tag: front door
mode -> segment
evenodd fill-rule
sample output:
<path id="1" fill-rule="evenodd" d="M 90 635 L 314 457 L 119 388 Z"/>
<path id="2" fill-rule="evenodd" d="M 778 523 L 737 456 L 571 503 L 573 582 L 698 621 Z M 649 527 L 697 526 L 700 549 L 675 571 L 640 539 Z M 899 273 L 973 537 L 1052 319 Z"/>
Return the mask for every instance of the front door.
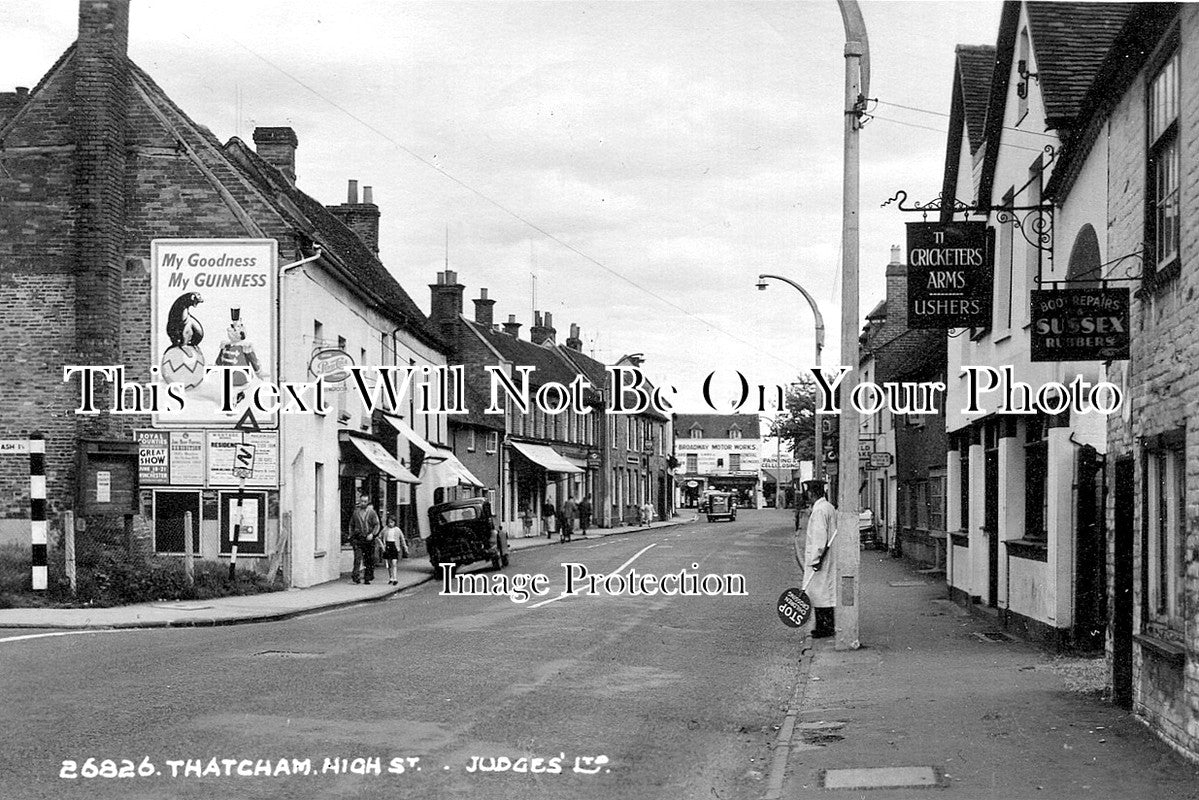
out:
<path id="1" fill-rule="evenodd" d="M 1094 448 L 1084 447 L 1079 450 L 1077 500 L 1075 610 L 1075 646 L 1082 650 L 1101 651 L 1104 645 L 1106 622 L 1106 536 L 1104 520 L 1104 480 L 1102 463 Z"/>
<path id="2" fill-rule="evenodd" d="M 988 595 L 985 602 L 989 607 L 997 607 L 998 599 L 999 522 L 999 504 L 998 493 L 999 473 L 998 434 L 993 425 L 987 428 L 987 446 L 985 450 L 984 477 L 985 488 L 984 531 L 987 541 Z"/>
<path id="3" fill-rule="evenodd" d="M 1134 528 L 1133 511 L 1135 500 L 1134 462 L 1131 456 L 1117 460 L 1115 464 L 1114 501 L 1113 584 L 1112 588 L 1113 604 L 1112 622 L 1113 628 L 1113 703 L 1129 709 L 1132 704 L 1133 629 L 1134 611 L 1133 597 L 1134 587 Z"/>

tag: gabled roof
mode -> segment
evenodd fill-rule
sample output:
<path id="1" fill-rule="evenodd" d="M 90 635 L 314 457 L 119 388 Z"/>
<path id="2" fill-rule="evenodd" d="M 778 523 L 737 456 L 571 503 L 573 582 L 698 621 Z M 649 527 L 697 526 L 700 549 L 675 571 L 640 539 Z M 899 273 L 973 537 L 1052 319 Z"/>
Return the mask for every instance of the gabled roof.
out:
<path id="1" fill-rule="evenodd" d="M 996 48 L 991 45 L 966 45 L 958 44 L 955 49 L 956 64 L 954 90 L 960 93 L 963 105 L 963 120 L 972 155 L 982 145 L 984 138 L 988 97 L 996 59 Z"/>
<path id="2" fill-rule="evenodd" d="M 722 439 L 727 438 L 728 431 L 735 426 L 740 429 L 743 439 L 760 439 L 759 416 L 752 414 L 680 414 L 674 414 L 674 428 L 676 432 L 676 438 L 688 438 L 690 430 L 697 427 L 702 431 L 702 438 Z"/>
<path id="3" fill-rule="evenodd" d="M 979 206 L 990 206 L 999 144 L 1002 136 L 1004 114 L 1017 39 L 1022 5 L 1028 9 L 1030 45 L 1036 68 L 1036 79 L 1046 111 L 1045 127 L 1067 135 L 1081 109 L 1081 101 L 1133 7 L 1132 3 L 1033 2 L 1022 3 L 1017 0 L 1007 0 L 1003 7 L 996 50 L 996 63 L 988 105 L 985 135 L 985 157 L 978 195 Z"/>
<path id="4" fill-rule="evenodd" d="M 1119 102 L 1170 28 L 1181 7 L 1179 3 L 1143 3 L 1135 6 L 1112 45 L 1092 84 L 1080 103 L 1081 110 L 1075 121 L 1073 132 L 1063 147 L 1051 177 L 1044 189 L 1044 196 L 1061 202 L 1069 193 L 1091 149 L 1103 131 L 1104 123 L 1115 106 Z"/>
<path id="5" fill-rule="evenodd" d="M 1028 2 L 1026 6 L 1032 46 L 1036 61 L 1036 70 L 1046 111 L 1046 127 L 1053 129 L 1070 128 L 1081 110 L 1081 102 L 1111 47 L 1133 8 L 1131 3 L 1071 2 Z"/>
<path id="6" fill-rule="evenodd" d="M 462 316 L 461 323 L 474 331 L 505 360 L 516 366 L 529 366 L 535 368 L 530 377 L 533 386 L 539 386 L 548 381 L 555 381 L 567 386 L 579 373 L 578 369 L 559 353 L 556 345 L 544 346 L 486 327 Z"/>
<path id="7" fill-rule="evenodd" d="M 446 347 L 429 326 L 427 318 L 407 293 L 359 236 L 322 204 L 298 189 L 275 167 L 264 160 L 241 140 L 235 136 L 223 147 L 226 153 L 276 207 L 282 216 L 314 242 L 321 245 L 323 252 L 334 258 L 359 290 L 374 296 L 385 312 L 403 321 L 408 329 L 439 350 Z"/>

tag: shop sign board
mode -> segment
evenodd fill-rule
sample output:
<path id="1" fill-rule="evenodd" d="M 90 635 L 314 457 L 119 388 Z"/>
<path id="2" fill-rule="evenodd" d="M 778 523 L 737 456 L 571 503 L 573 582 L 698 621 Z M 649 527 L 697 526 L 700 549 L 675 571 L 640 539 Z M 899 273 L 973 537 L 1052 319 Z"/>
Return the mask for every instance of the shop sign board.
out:
<path id="1" fill-rule="evenodd" d="M 251 470 L 244 479 L 244 486 L 260 488 L 279 488 L 279 441 L 277 432 L 245 433 L 238 431 L 211 430 L 206 432 L 207 479 L 206 484 L 211 487 L 235 487 L 239 485 L 239 464 L 245 468 L 246 445 L 250 446 Z M 239 452 L 244 457 L 238 461 Z"/>
<path id="2" fill-rule="evenodd" d="M 884 469 L 890 467 L 894 462 L 894 455 L 888 452 L 872 452 L 869 457 L 867 469 Z"/>
<path id="3" fill-rule="evenodd" d="M 1032 290 L 1031 295 L 1031 321 L 1030 357 L 1033 362 L 1090 361 L 1125 360 L 1130 356 L 1130 290 L 1126 288 L 1068 288 L 1049 290 Z"/>
<path id="4" fill-rule="evenodd" d="M 940 329 L 988 326 L 991 322 L 992 304 L 993 235 L 984 222 L 907 222 L 908 327 L 914 329 Z"/>
<path id="5" fill-rule="evenodd" d="M 182 384 L 185 388 L 184 410 L 163 411 L 154 415 L 154 426 L 233 427 L 249 405 L 249 394 L 258 383 L 268 378 L 277 360 L 276 324 L 277 242 L 272 239 L 155 239 L 151 244 L 151 364 L 158 367 L 160 382 Z M 206 373 L 210 367 L 238 367 L 245 373 L 231 373 L 233 412 L 222 411 L 224 372 Z M 268 426 L 277 424 L 275 416 L 259 421 Z"/>
<path id="6" fill-rule="evenodd" d="M 181 430 L 142 430 L 135 433 L 138 444 L 138 463 L 139 483 L 144 486 L 203 486 L 205 481 L 205 439 L 203 431 Z"/>

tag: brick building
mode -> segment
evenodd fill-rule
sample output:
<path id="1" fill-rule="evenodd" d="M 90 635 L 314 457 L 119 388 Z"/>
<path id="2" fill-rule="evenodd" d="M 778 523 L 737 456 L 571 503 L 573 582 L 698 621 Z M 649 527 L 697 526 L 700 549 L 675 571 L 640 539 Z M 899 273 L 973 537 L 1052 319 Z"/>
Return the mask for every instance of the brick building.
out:
<path id="1" fill-rule="evenodd" d="M 999 413 L 998 393 L 986 400 L 983 414 L 965 414 L 967 377 L 962 368 L 969 365 L 1010 365 L 1012 378 L 1035 388 L 1080 377 L 1094 384 L 1103 377 L 1101 361 L 1035 361 L 1032 356 L 1032 292 L 1054 286 L 1065 286 L 1104 260 L 1107 250 L 1093 233 L 1105 226 L 1107 184 L 1088 172 L 1086 188 L 1067 197 L 1049 197 L 1044 188 L 1054 177 L 1062 141 L 1069 141 L 1078 124 L 1082 100 L 1130 10 L 1129 4 L 1008 2 L 1003 5 L 992 70 L 987 76 L 988 48 L 958 47 L 943 187 L 943 221 L 953 219 L 955 198 L 985 220 L 995 241 L 991 321 L 987 326 L 951 331 L 948 345 L 946 519 L 951 541 L 947 556 L 947 578 L 953 597 L 994 612 L 1001 627 L 1056 647 L 1096 648 L 1102 641 L 1104 602 L 1100 463 L 1107 439 L 1103 415 L 1092 413 L 1027 414 Z"/>
<path id="2" fill-rule="evenodd" d="M 1176 749 L 1199 759 L 1199 496 L 1199 341 L 1194 320 L 1195 298 L 1199 285 L 1199 229 L 1194 212 L 1199 208 L 1199 176 L 1190 168 L 1199 156 L 1199 10 L 1191 4 L 1137 4 L 1121 31 L 1083 103 L 1085 110 L 1050 188 L 1064 197 L 1091 190 L 1087 182 L 1095 165 L 1108 197 L 1106 224 L 1098 229 L 1106 257 L 1092 274 L 1114 285 L 1131 286 L 1131 358 L 1109 364 L 1111 379 L 1126 390 L 1122 413 L 1108 418 L 1107 491 L 1109 619 L 1107 642 L 1114 700 L 1130 707 Z"/>
<path id="3" fill-rule="evenodd" d="M 0 137 L 4 142 L 0 183 L 0 300 L 7 327 L 0 345 L 6 361 L 22 365 L 0 398 L 0 438 L 20 438 L 37 429 L 46 433 L 49 517 L 75 508 L 88 541 L 125 540 L 144 552 L 178 553 L 184 544 L 183 513 L 191 510 L 200 556 L 220 559 L 229 551 L 230 483 L 217 475 L 214 444 L 226 444 L 235 418 L 164 428 L 148 414 L 74 414 L 80 399 L 79 380 L 63 381 L 63 366 L 125 364 L 129 380 L 148 381 L 161 356 L 149 344 L 162 333 L 154 319 L 154 240 L 273 240 L 269 262 L 255 278 L 270 289 L 269 299 L 252 308 L 211 308 L 206 342 L 200 329 L 185 346 L 201 354 L 235 321 L 259 326 L 257 379 L 307 381 L 314 354 L 331 349 L 357 364 L 444 366 L 443 347 L 420 311 L 376 257 L 379 211 L 368 196 L 360 204 L 355 186 L 346 204 L 329 209 L 295 187 L 297 135 L 291 128 L 259 128 L 252 148 L 235 138 L 224 144 L 186 115 L 127 55 L 129 4 L 123 0 L 80 0 L 79 36 L 35 88 L 0 101 Z M 343 564 L 343 517 L 357 490 L 369 491 L 380 506 L 415 519 L 412 462 L 397 446 L 396 430 L 341 396 L 333 399 L 334 413 L 287 416 L 265 426 L 257 469 L 268 467 L 252 493 L 258 519 L 240 553 L 261 570 L 279 567 L 292 584 L 305 585 L 339 577 Z M 28 535 L 28 478 L 19 458 L 0 463 L 3 528 L 9 539 Z M 180 455 L 179 469 L 151 481 L 139 470 L 135 431 L 156 431 L 163 451 Z M 434 443 L 446 439 L 445 414 L 406 418 Z M 108 407 L 108 386 L 99 387 L 97 404 Z"/>
<path id="4" fill-rule="evenodd" d="M 752 414 L 677 414 L 673 416 L 672 425 L 675 456 L 678 462 L 679 505 L 695 509 L 706 489 L 729 491 L 736 494 L 740 508 L 756 507 L 760 491 L 760 417 Z"/>
<path id="5" fill-rule="evenodd" d="M 872 509 L 877 541 L 892 552 L 932 566 L 943 567 L 946 543 L 945 506 L 945 468 L 946 440 L 944 403 L 937 403 L 937 414 L 894 414 L 889 410 L 861 417 L 860 445 L 863 449 L 861 509 Z M 886 296 L 869 314 L 860 342 L 862 380 L 882 383 L 945 381 L 946 337 L 938 330 L 913 330 L 907 326 L 907 271 L 898 247 L 892 247 L 891 260 L 886 269 Z M 891 466 L 868 468 L 867 452 L 890 455 Z"/>

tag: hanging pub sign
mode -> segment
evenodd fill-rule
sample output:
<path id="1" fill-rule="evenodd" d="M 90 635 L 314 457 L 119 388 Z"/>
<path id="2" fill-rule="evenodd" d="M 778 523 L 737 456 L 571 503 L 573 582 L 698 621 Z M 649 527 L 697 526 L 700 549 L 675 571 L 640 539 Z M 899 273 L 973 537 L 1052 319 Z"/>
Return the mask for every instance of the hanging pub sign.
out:
<path id="1" fill-rule="evenodd" d="M 985 223 L 980 222 L 927 222 L 907 223 L 908 326 L 913 329 L 934 329 L 987 327 L 991 324 L 992 292 L 993 238 Z"/>
<path id="2" fill-rule="evenodd" d="M 1030 357 L 1033 362 L 1090 361 L 1124 360 L 1129 358 L 1130 344 L 1129 324 L 1130 318 L 1130 292 L 1128 288 L 1075 288 L 1051 290 L 1035 290 L 1031 292 L 1031 325 Z"/>

